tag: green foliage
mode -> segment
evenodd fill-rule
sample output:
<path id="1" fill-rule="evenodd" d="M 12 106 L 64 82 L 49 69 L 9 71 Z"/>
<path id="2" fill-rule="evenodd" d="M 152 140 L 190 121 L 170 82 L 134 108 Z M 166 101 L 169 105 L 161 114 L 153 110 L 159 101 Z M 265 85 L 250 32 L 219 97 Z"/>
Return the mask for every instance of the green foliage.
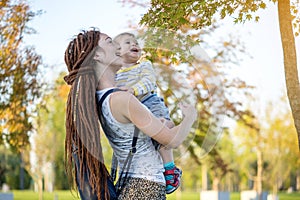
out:
<path id="1" fill-rule="evenodd" d="M 291 9 L 291 15 L 293 19 L 293 27 L 295 35 L 295 36 L 299 36 L 300 32 L 300 1 L 298 0 L 294 0 L 296 1 L 292 1 L 291 4 L 290 11 Z"/>
<path id="2" fill-rule="evenodd" d="M 267 8 L 268 1 L 276 4 L 277 0 L 267 1 L 260 0 L 246 1 L 237 1 L 231 0 L 213 1 L 215 0 L 201 1 L 189 0 L 185 1 L 177 0 L 173 1 L 165 0 L 152 0 L 150 9 L 148 11 L 142 18 L 140 22 L 142 25 L 146 25 L 150 27 L 158 27 L 173 30 L 178 30 L 187 25 L 191 26 L 192 29 L 201 29 L 205 27 L 213 25 L 214 19 L 218 21 L 229 16 L 233 18 L 234 23 L 244 23 L 253 20 L 257 22 L 261 18 L 256 13 L 260 10 Z M 291 14 L 293 18 L 293 25 L 296 37 L 300 32 L 300 17 L 299 10 L 300 4 L 299 0 L 291 0 Z"/>
<path id="3" fill-rule="evenodd" d="M 39 68 L 41 64 L 41 57 L 36 54 L 34 47 L 26 47 L 22 46 L 23 35 L 34 33 L 33 29 L 27 27 L 27 23 L 38 13 L 31 12 L 29 7 L 26 2 L 21 0 L 15 1 L 5 0 L 7 1 L 1 1 L 0 8 L 0 16 L 1 20 L 0 25 L 1 32 L 0 33 L 0 95 L 1 93 L 0 102 L 0 144 L 7 144 L 15 151 L 19 151 L 29 144 L 29 134 L 33 129 L 32 122 L 32 118 L 34 114 L 35 105 L 41 96 L 41 90 L 42 84 L 39 78 L 40 75 Z"/>
<path id="4" fill-rule="evenodd" d="M 10 188 L 11 189 L 20 189 L 20 169 L 22 165 L 21 164 L 20 156 L 18 154 L 14 154 L 8 149 L 2 145 L 1 147 L 0 145 L 0 161 L 1 159 L 0 168 L 0 185 L 2 186 L 3 183 L 6 183 Z M 31 179 L 28 173 L 24 169 L 24 180 L 23 178 L 24 184 L 24 188 L 29 189 L 31 181 Z"/>
<path id="5" fill-rule="evenodd" d="M 235 23 L 242 22 L 249 20 L 255 19 L 256 22 L 259 18 L 254 13 L 260 9 L 266 9 L 266 4 L 263 0 L 247 1 L 235 1 L 231 0 L 215 1 L 211 0 L 205 1 L 196 1 L 192 0 L 188 1 L 182 1 L 178 0 L 174 1 L 162 0 L 152 0 L 151 3 L 151 7 L 146 14 L 142 17 L 141 23 L 153 27 L 159 27 L 173 30 L 177 30 L 181 27 L 187 24 L 191 25 L 192 29 L 200 29 L 206 26 L 212 25 L 214 19 L 218 14 L 220 19 L 223 19 L 227 16 L 232 16 Z"/>

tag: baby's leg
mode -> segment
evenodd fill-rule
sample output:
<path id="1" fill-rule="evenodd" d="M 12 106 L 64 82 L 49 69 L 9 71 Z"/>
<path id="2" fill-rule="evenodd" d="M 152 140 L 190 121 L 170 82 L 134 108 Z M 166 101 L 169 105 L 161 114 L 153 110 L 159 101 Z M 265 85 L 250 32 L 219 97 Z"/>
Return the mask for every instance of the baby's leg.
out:
<path id="1" fill-rule="evenodd" d="M 163 160 L 163 162 L 164 164 L 170 162 L 172 162 L 174 160 L 173 155 L 173 150 L 170 148 L 164 147 L 166 146 L 161 146 L 159 150 L 159 152 Z M 172 122 L 173 121 L 167 120 L 164 119 L 163 121 L 168 128 L 172 128 L 176 125 Z"/>
<path id="2" fill-rule="evenodd" d="M 163 162 L 164 164 L 170 162 L 172 162 L 174 160 L 173 155 L 173 150 L 170 148 L 166 148 L 165 146 L 161 146 L 161 149 L 160 147 L 159 152 L 163 160 Z"/>
<path id="3" fill-rule="evenodd" d="M 160 146 L 162 147 L 159 150 L 159 152 L 163 160 L 165 172 L 164 173 L 166 181 L 166 193 L 169 194 L 173 192 L 178 188 L 180 184 L 180 180 L 182 173 L 182 171 L 175 166 L 173 155 L 173 151 L 172 148 L 168 148 L 164 146 Z M 171 128 L 175 126 L 175 124 L 171 121 L 163 119 L 162 121 L 164 122 L 167 127 Z"/>

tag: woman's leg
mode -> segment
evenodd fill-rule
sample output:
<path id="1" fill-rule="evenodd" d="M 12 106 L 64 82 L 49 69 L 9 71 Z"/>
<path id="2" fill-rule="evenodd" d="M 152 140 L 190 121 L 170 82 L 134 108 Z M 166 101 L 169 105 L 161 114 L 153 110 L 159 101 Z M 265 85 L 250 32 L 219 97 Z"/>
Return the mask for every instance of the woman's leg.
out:
<path id="1" fill-rule="evenodd" d="M 147 180 L 140 178 L 128 178 L 118 198 L 118 200 L 133 200 L 131 199 L 138 200 L 143 200 L 147 199 L 156 200 L 166 200 L 166 197 L 165 186 L 161 184 Z"/>

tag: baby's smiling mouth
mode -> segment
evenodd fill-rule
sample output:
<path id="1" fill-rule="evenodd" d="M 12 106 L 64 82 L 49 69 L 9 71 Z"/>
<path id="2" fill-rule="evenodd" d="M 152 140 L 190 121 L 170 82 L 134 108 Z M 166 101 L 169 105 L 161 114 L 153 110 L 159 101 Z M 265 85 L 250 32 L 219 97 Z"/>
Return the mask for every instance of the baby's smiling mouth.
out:
<path id="1" fill-rule="evenodd" d="M 134 52 L 139 52 L 139 49 L 137 48 L 133 48 L 129 51 Z"/>

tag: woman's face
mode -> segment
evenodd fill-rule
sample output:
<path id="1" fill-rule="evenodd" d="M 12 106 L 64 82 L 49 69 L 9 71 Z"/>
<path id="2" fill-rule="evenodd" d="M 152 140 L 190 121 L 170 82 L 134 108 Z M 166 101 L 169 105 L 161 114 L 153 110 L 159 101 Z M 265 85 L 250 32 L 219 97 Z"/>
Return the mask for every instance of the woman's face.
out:
<path id="1" fill-rule="evenodd" d="M 98 43 L 102 50 L 99 57 L 102 64 L 107 65 L 114 67 L 119 67 L 119 69 L 122 65 L 122 60 L 120 50 L 120 46 L 116 43 L 112 41 L 112 38 L 107 35 L 103 33 L 100 34 L 100 39 Z"/>

